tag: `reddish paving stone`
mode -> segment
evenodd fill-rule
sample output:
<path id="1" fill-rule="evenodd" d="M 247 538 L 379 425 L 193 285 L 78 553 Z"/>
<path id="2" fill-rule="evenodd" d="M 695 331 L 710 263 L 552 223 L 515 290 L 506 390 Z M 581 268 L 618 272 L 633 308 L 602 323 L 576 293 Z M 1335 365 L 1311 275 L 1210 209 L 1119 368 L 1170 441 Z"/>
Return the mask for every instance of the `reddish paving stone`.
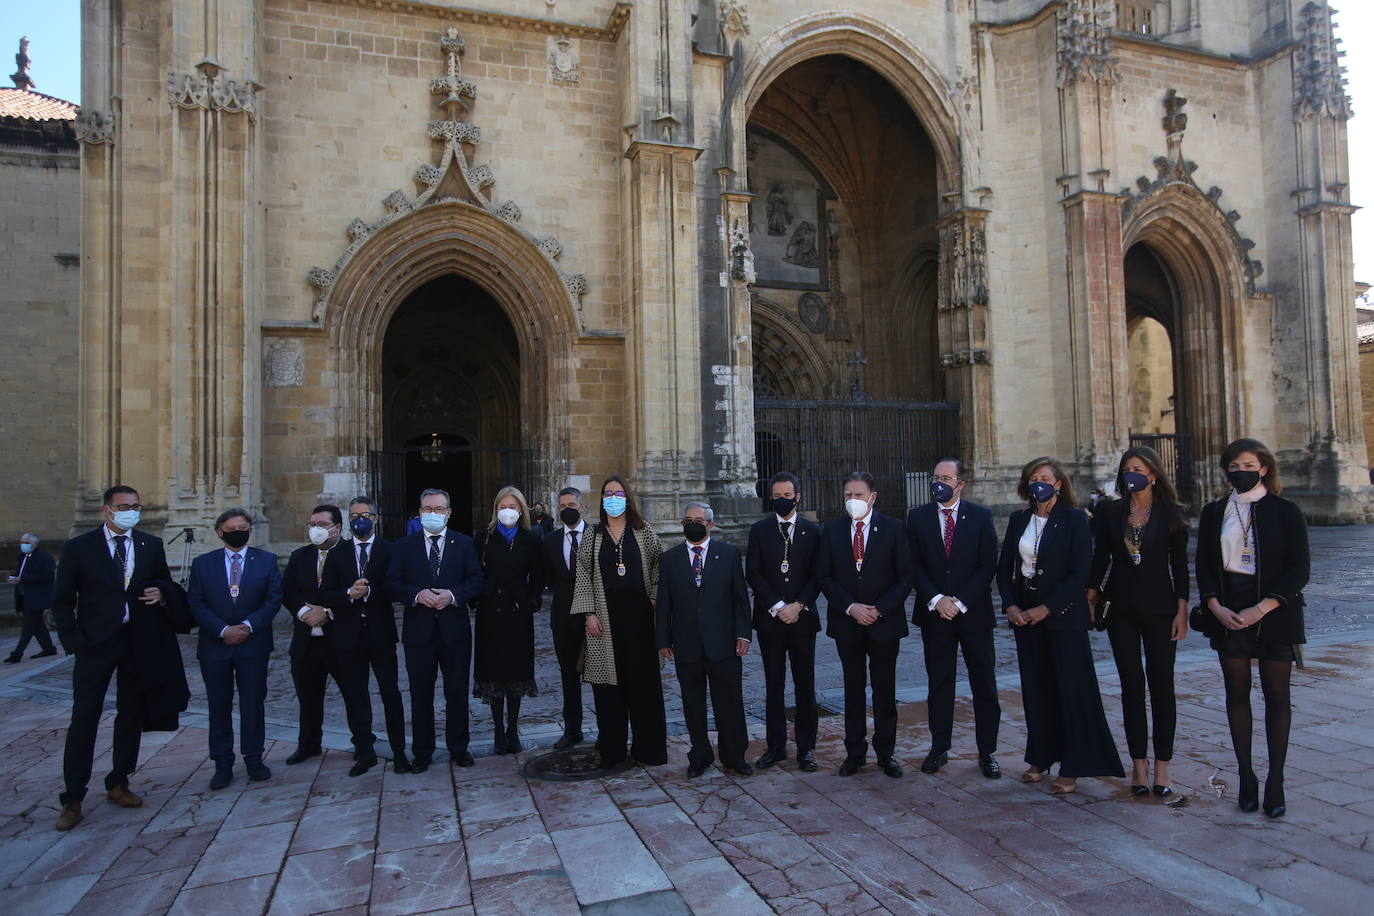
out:
<path id="1" fill-rule="evenodd" d="M 392 852 L 379 853 L 374 861 L 370 903 L 370 912 L 376 916 L 403 916 L 407 914 L 470 906 L 472 898 L 467 873 L 465 849 L 461 842 L 449 842 Z"/>
<path id="2" fill-rule="evenodd" d="M 384 803 L 380 810 L 380 828 L 377 846 L 379 851 L 392 851 L 430 845 L 450 843 L 461 840 L 461 832 L 458 813 L 451 805 L 436 804 L 430 801 L 419 801 L 388 805 Z"/>
<path id="3" fill-rule="evenodd" d="M 332 805 L 307 807 L 298 821 L 289 850 L 291 855 L 359 844 L 372 845 L 376 839 L 378 819 L 378 797 L 374 795 L 340 801 Z"/>
<path id="4" fill-rule="evenodd" d="M 669 801 L 658 805 L 628 808 L 623 813 L 654 858 L 663 868 L 720 855 L 719 851 L 701 832 L 678 806 Z"/>
<path id="5" fill-rule="evenodd" d="M 568 877 L 562 868 L 558 867 L 472 880 L 473 909 L 478 916 L 567 916 L 579 916 L 581 910 Z"/>
<path id="6" fill-rule="evenodd" d="M 54 879 L 40 883 L 8 888 L 0 891 L 0 912 L 30 916 L 55 916 L 68 913 L 78 904 L 80 900 L 99 880 L 99 875 L 89 874 L 74 877 Z"/>
<path id="7" fill-rule="evenodd" d="M 732 867 L 747 879 L 757 892 L 765 898 L 783 897 L 844 883 L 846 879 L 843 873 L 804 840 L 788 830 L 777 830 L 719 841 L 718 846 Z"/>
<path id="8" fill-rule="evenodd" d="M 766 916 L 774 911 L 724 857 L 717 857 L 676 865 L 667 870 L 674 887 L 695 916 Z"/>
<path id="9" fill-rule="evenodd" d="M 139 827 L 135 825 L 112 829 L 95 829 L 84 823 L 66 833 L 9 884 L 14 887 L 88 874 L 102 875 L 115 862 L 139 833 Z"/>
<path id="10" fill-rule="evenodd" d="M 474 824 L 463 823 L 463 833 L 467 851 L 470 876 L 475 879 L 533 870 L 559 867 L 560 861 L 552 840 L 535 813 L 528 814 L 504 820 L 491 820 Z"/>
<path id="11" fill-rule="evenodd" d="M 262 916 L 278 876 L 274 873 L 238 879 L 219 884 L 184 888 L 175 900 L 169 912 L 169 916 Z"/>
<path id="12" fill-rule="evenodd" d="M 219 831 L 187 882 L 188 887 L 219 884 L 260 875 L 275 875 L 280 869 L 296 827 L 294 821 L 267 825 Z"/>
<path id="13" fill-rule="evenodd" d="M 768 903 L 776 912 L 790 916 L 852 916 L 887 911 L 880 907 L 876 900 L 851 881 L 830 887 L 798 892 L 786 897 L 768 899 Z"/>
<path id="14" fill-rule="evenodd" d="M 552 831 L 621 821 L 625 816 L 604 788 L 598 782 L 554 783 L 533 782 L 528 785 L 547 831 Z"/>
<path id="15" fill-rule="evenodd" d="M 552 838 L 580 904 L 586 905 L 658 890 L 670 889 L 671 885 L 667 877 L 629 825 L 623 821 L 617 824 L 605 824 L 553 832 Z"/>
<path id="16" fill-rule="evenodd" d="M 373 851 L 370 845 L 360 844 L 289 856 L 282 869 L 268 909 L 268 916 L 308 916 L 367 903 L 373 878 Z"/>
<path id="17" fill-rule="evenodd" d="M 184 866 L 193 869 L 213 840 L 216 832 L 211 826 L 140 834 L 132 840 L 102 877 L 102 882 L 134 876 L 164 872 Z"/>
<path id="18" fill-rule="evenodd" d="M 116 880 L 104 875 L 79 902 L 72 911 L 73 916 L 105 916 L 115 913 L 125 916 L 148 916 L 167 912 L 193 868 L 189 865 L 174 869 L 150 874 L 130 875 Z"/>

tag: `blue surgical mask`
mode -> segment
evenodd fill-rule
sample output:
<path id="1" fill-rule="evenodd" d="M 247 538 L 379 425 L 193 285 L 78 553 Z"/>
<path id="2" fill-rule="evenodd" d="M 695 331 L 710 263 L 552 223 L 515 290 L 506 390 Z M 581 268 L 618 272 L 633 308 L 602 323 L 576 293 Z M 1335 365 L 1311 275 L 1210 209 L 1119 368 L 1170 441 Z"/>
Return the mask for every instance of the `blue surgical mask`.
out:
<path id="1" fill-rule="evenodd" d="M 1029 484 L 1028 489 L 1032 498 L 1039 503 L 1044 503 L 1054 498 L 1057 494 L 1055 487 L 1050 483 L 1042 481 L 1037 481 Z"/>
<path id="2" fill-rule="evenodd" d="M 603 506 L 608 516 L 615 518 L 619 517 L 625 512 L 627 503 L 626 498 L 622 496 L 609 496 L 603 498 Z"/>
<path id="3" fill-rule="evenodd" d="M 112 517 L 113 523 L 120 528 L 126 531 L 133 529 L 137 526 L 141 518 L 141 513 L 137 510 L 124 510 L 113 512 Z"/>
<path id="4" fill-rule="evenodd" d="M 1130 492 L 1138 492 L 1147 489 L 1150 485 L 1150 479 L 1144 474 L 1131 471 L 1124 471 L 1122 475 L 1125 485 Z"/>
<path id="5" fill-rule="evenodd" d="M 936 480 L 932 480 L 930 486 L 931 496 L 937 502 L 943 504 L 947 503 L 954 497 L 954 491 L 953 487 L 942 481 Z"/>
<path id="6" fill-rule="evenodd" d="M 447 522 L 446 517 L 440 514 L 434 513 L 422 513 L 420 516 L 422 527 L 428 532 L 432 534 L 441 532 L 445 529 Z"/>
<path id="7" fill-rule="evenodd" d="M 372 535 L 374 528 L 374 520 L 366 517 L 358 517 L 350 520 L 350 529 L 354 535 L 365 540 Z"/>
<path id="8" fill-rule="evenodd" d="M 34 549 L 34 544 L 26 542 L 22 542 L 20 545 L 21 552 L 25 554 L 31 553 Z"/>

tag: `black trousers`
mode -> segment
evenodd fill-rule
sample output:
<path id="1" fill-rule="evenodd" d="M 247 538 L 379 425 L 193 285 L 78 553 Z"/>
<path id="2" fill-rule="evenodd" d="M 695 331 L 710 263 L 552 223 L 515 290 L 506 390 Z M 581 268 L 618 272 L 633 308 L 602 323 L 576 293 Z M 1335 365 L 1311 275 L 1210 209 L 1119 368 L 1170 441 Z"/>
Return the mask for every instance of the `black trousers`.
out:
<path id="1" fill-rule="evenodd" d="M 1130 757 L 1137 760 L 1147 758 L 1148 731 L 1146 711 L 1146 693 L 1147 683 L 1154 728 L 1154 757 L 1160 761 L 1171 761 L 1176 725 L 1176 702 L 1174 690 L 1174 667 L 1177 645 L 1170 637 L 1174 614 L 1142 611 L 1128 606 L 1116 607 L 1115 602 L 1108 619 L 1107 630 L 1121 683 L 1121 698 L 1125 730 Z M 1145 664 L 1142 669 L 1142 646 Z"/>
<path id="2" fill-rule="evenodd" d="M 932 737 L 931 754 L 943 753 L 951 749 L 958 654 L 962 651 L 973 696 L 976 744 L 979 755 L 990 755 L 996 752 L 1000 718 L 1000 705 L 997 692 L 993 631 L 991 627 L 971 625 L 967 614 L 959 614 L 952 621 L 937 617 L 922 626 L 923 650 L 928 680 L 928 719 Z"/>
<path id="3" fill-rule="evenodd" d="M 201 658 L 200 665 L 206 690 L 209 719 L 209 753 L 217 766 L 230 767 L 234 760 L 232 715 L 236 691 L 239 705 L 240 751 L 246 764 L 261 763 L 265 746 L 265 705 L 267 681 L 268 655 Z"/>
<path id="4" fill-rule="evenodd" d="M 716 726 L 720 760 L 726 767 L 735 767 L 744 762 L 748 741 L 742 698 L 742 663 L 739 656 L 712 662 L 704 657 L 694 662 L 675 661 L 682 696 L 684 715 L 691 743 L 688 755 L 689 764 L 705 768 L 714 760 L 708 732 L 706 705 L 708 686 Z"/>
<path id="5" fill-rule="evenodd" d="M 333 677 L 342 698 L 355 752 L 364 757 L 372 756 L 371 707 L 367 691 L 367 660 L 361 653 L 336 651 L 330 648 L 323 637 L 312 637 L 302 650 L 291 657 L 291 674 L 298 696 L 300 715 L 297 744 L 300 748 L 317 749 L 321 748 L 327 678 Z"/>
<path id="6" fill-rule="evenodd" d="M 798 754 L 814 750 L 817 736 L 818 716 L 815 692 L 815 631 L 793 624 L 780 631 L 760 629 L 756 634 L 764 668 L 766 689 L 766 736 L 768 749 L 781 756 L 787 744 L 787 726 L 785 710 L 785 684 L 787 667 L 790 660 L 795 702 L 794 740 Z"/>
<path id="7" fill-rule="evenodd" d="M 562 712 L 565 733 L 577 733 L 582 731 L 583 721 L 582 687 L 581 676 L 577 669 L 582 654 L 585 635 L 585 625 L 579 620 L 566 623 L 554 623 L 551 628 L 556 657 L 559 665 L 562 693 Z"/>
<path id="8" fill-rule="evenodd" d="M 865 759 L 868 746 L 866 716 L 868 678 L 872 683 L 872 702 L 874 725 L 872 744 L 878 759 L 888 759 L 894 754 L 897 717 L 895 694 L 896 662 L 900 648 L 900 640 L 874 640 L 861 627 L 857 638 L 836 640 L 836 646 L 842 665 L 844 689 L 845 723 L 845 746 L 847 758 L 861 761 Z"/>
<path id="9" fill-rule="evenodd" d="M 369 710 L 369 724 L 371 720 L 371 706 L 368 685 L 368 668 L 375 679 L 383 708 L 387 740 L 393 755 L 404 753 L 406 745 L 406 738 L 404 704 L 399 687 L 399 668 L 395 644 L 389 640 L 377 641 L 367 638 L 369 634 L 365 632 L 364 645 L 365 658 L 361 660 L 362 693 Z M 466 710 L 466 700 L 462 705 Z"/>
<path id="10" fill-rule="evenodd" d="M 30 609 L 25 606 L 23 595 L 16 592 L 14 597 L 16 609 L 23 617 L 21 636 L 13 654 L 18 656 L 23 654 L 32 638 L 37 640 L 39 646 L 42 651 L 50 651 L 54 649 L 53 641 L 44 621 L 44 608 Z"/>
<path id="11" fill-rule="evenodd" d="M 1105 716 L 1093 662 L 1088 630 L 1053 630 L 1042 623 L 1015 628 L 1027 737 L 1025 762 L 1046 771 L 1054 762 L 1060 762 L 1059 776 L 1068 778 L 1125 775 Z"/>
<path id="12" fill-rule="evenodd" d="M 629 742 L 629 756 L 644 765 L 661 765 L 667 762 L 666 718 L 661 683 L 656 687 L 647 683 L 609 685 L 593 684 L 593 695 L 598 731 L 596 745 L 603 767 L 612 767 L 627 758 L 626 747 Z"/>
<path id="13" fill-rule="evenodd" d="M 471 642 L 454 645 L 432 644 L 404 646 L 411 700 L 412 751 L 416 761 L 431 761 L 436 745 L 434 697 L 438 675 L 442 672 L 444 683 L 446 746 L 451 756 L 467 751 L 470 738 L 468 699 L 471 658 Z"/>
<path id="14" fill-rule="evenodd" d="M 104 780 L 107 791 L 118 786 L 127 786 L 129 777 L 136 769 L 142 731 L 142 713 L 137 690 L 136 658 L 126 626 L 113 638 L 97 646 L 74 653 L 72 717 L 66 738 L 63 764 L 65 790 L 60 796 L 60 803 L 80 802 L 85 796 L 92 771 L 95 743 L 106 694 L 112 677 L 116 680 L 116 714 L 114 723 L 112 769 Z"/>

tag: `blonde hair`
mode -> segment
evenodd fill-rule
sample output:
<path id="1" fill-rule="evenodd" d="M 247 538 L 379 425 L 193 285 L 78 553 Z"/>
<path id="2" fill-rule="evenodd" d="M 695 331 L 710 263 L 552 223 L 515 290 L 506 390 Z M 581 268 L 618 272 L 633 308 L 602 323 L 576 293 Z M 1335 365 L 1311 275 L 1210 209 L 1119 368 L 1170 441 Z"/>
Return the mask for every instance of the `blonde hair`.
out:
<path id="1" fill-rule="evenodd" d="M 521 515 L 520 526 L 527 530 L 531 529 L 530 512 L 526 498 L 520 490 L 513 486 L 505 486 L 496 494 L 493 504 L 492 516 L 488 526 L 488 530 L 494 530 L 498 524 L 498 508 L 501 502 L 508 496 L 512 496 L 518 503 Z"/>

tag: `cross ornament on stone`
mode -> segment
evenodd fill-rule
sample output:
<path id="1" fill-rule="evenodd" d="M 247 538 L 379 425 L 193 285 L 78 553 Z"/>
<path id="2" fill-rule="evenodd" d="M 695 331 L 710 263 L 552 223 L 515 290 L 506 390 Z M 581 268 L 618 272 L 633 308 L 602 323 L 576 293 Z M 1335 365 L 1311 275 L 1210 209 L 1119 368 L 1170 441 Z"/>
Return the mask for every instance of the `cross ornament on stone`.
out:
<path id="1" fill-rule="evenodd" d="M 850 396 L 852 400 L 864 400 L 866 396 L 863 387 L 863 367 L 869 363 L 860 350 L 855 350 L 847 361 L 852 369 L 852 378 Z"/>

